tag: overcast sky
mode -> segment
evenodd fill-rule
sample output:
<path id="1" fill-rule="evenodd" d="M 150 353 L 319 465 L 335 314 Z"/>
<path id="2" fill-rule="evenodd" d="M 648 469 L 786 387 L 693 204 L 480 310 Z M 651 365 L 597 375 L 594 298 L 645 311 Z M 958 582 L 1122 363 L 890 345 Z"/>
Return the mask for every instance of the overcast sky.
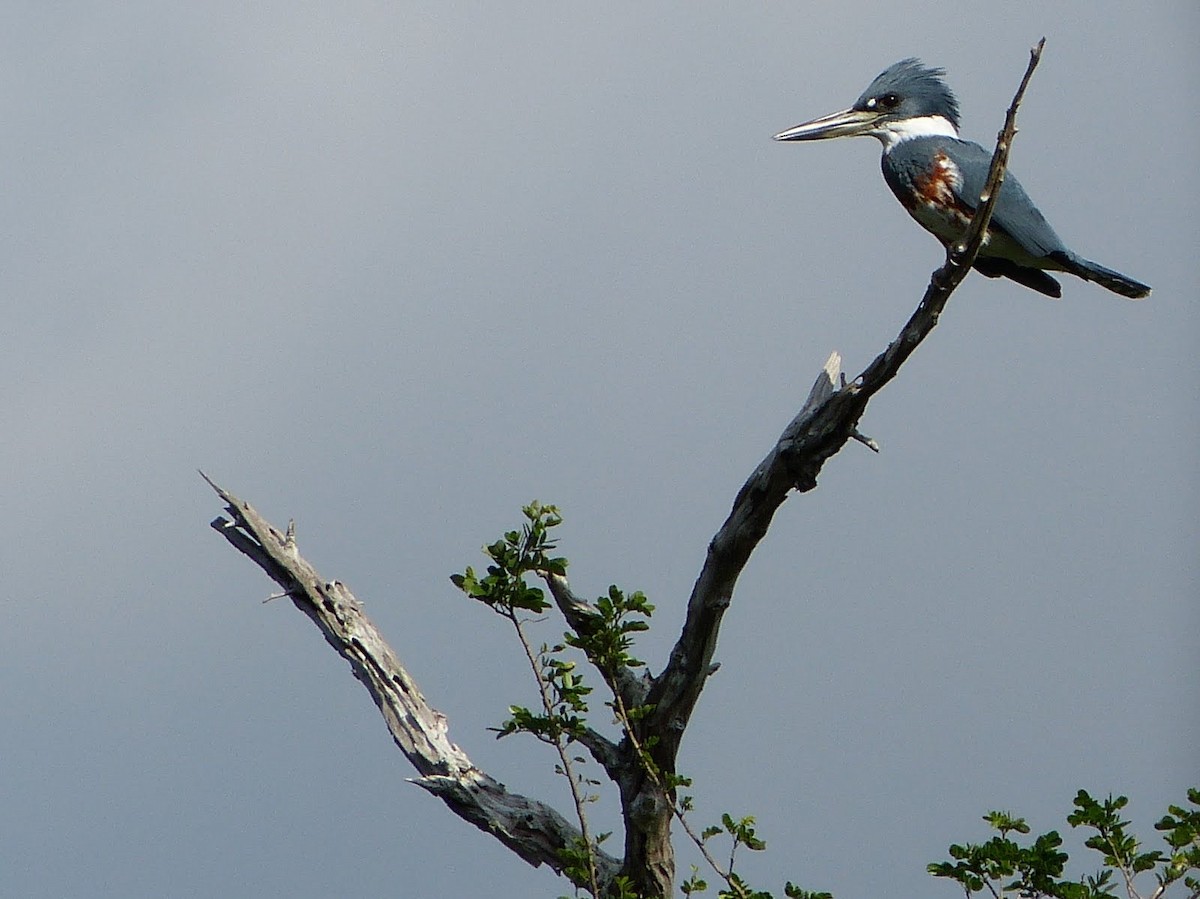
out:
<path id="1" fill-rule="evenodd" d="M 1076 789 L 1128 793 L 1141 831 L 1200 780 L 1197 299 L 1200 204 L 1195 184 L 1200 16 L 1196 3 L 1037 2 L 776 4 L 757 11 L 704 4 L 7 4 L 0 33 L 3 327 L 0 332 L 3 614 L 0 642 L 0 895 L 18 897 L 556 897 L 567 884 L 526 865 L 414 786 L 370 699 L 306 618 L 285 602 L 260 604 L 275 586 L 206 526 L 221 506 L 195 472 L 200 467 L 281 525 L 294 517 L 303 554 L 356 592 L 475 762 L 512 787 L 568 808 L 551 756 L 530 740 L 492 738 L 510 702 L 533 702 L 532 686 L 504 623 L 459 597 L 449 581 L 535 497 L 563 507 L 562 545 L 577 590 L 596 596 L 611 583 L 646 591 L 660 611 L 641 652 L 659 669 L 708 543 L 742 483 L 798 408 L 831 349 L 856 373 L 897 333 L 943 255 L 885 189 L 874 140 L 778 145 L 773 132 L 848 105 L 884 66 L 912 54 L 946 68 L 963 105 L 964 135 L 989 144 L 1039 36 L 1049 42 L 1023 107 L 1011 167 L 1071 248 L 1155 287 L 1140 304 L 1068 277 L 1058 303 L 1011 283 L 969 277 L 932 335 L 861 423 L 883 454 L 852 444 L 827 466 L 817 491 L 788 500 L 741 580 L 680 764 L 695 780 L 700 825 L 726 812 L 756 815 L 770 850 L 743 867 L 755 885 L 779 891 L 785 878 L 847 898 L 958 895 L 923 872 L 953 842 L 986 837 L 980 815 L 999 807 L 1061 829 Z M 600 804 L 596 829 L 617 829 L 612 803 Z"/>

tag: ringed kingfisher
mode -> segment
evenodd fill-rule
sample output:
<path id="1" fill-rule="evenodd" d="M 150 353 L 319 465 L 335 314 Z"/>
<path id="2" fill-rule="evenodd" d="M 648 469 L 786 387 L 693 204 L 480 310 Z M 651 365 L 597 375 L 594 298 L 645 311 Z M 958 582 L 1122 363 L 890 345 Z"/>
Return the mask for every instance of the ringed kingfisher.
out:
<path id="1" fill-rule="evenodd" d="M 773 136 L 778 141 L 805 141 L 864 135 L 875 137 L 883 144 L 882 169 L 885 181 L 911 216 L 946 246 L 961 238 L 975 210 L 990 167 L 992 154 L 978 144 L 958 138 L 959 103 L 943 80 L 945 70 L 927 67 L 914 57 L 892 64 L 873 81 L 850 108 L 797 125 Z M 1149 296 L 1151 287 L 1079 256 L 1066 247 L 1014 177 L 1005 175 L 987 233 L 973 267 L 988 278 L 1005 277 L 1053 298 L 1061 297 L 1061 284 L 1046 272 L 1067 272 L 1133 300 Z"/>

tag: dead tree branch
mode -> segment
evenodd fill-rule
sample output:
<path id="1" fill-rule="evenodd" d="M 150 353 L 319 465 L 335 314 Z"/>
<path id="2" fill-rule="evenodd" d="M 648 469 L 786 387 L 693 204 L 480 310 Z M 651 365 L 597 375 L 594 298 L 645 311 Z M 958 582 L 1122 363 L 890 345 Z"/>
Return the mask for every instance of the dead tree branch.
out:
<path id="1" fill-rule="evenodd" d="M 919 306 L 895 340 L 853 381 L 839 389 L 840 357 L 834 352 L 816 381 L 807 402 L 738 493 L 729 516 L 710 543 L 706 561 L 691 593 L 685 624 L 665 670 L 656 678 L 647 701 L 657 707 L 646 727 L 661 734 L 659 765 L 672 766 L 678 745 L 711 664 L 721 619 L 731 599 L 736 581 L 752 553 L 769 528 L 773 515 L 792 490 L 804 492 L 814 489 L 822 466 L 858 433 L 858 425 L 870 399 L 895 377 L 904 362 L 933 330 L 952 293 L 968 273 L 983 242 L 1006 169 L 1011 142 L 1016 132 L 1015 115 L 1044 46 L 1044 38 L 1032 51 L 1027 70 L 1007 114 L 976 213 L 962 240 L 948 250 L 945 264 L 934 272 Z"/>
<path id="2" fill-rule="evenodd" d="M 473 765 L 466 753 L 448 738 L 447 718 L 428 704 L 417 685 L 348 589 L 339 581 L 327 581 L 298 553 L 292 528 L 282 534 L 248 504 L 205 477 L 224 502 L 230 518 L 218 517 L 210 525 L 272 578 L 297 607 L 314 622 L 329 644 L 349 663 L 356 678 L 366 687 L 382 714 L 393 739 L 420 775 L 412 781 L 439 798 L 457 815 L 495 837 L 533 866 L 545 864 L 562 874 L 562 849 L 577 845 L 582 833 L 555 810 L 540 802 L 508 791 L 504 785 Z M 595 859 L 599 882 L 608 884 L 620 868 L 620 861 L 598 850 Z"/>
<path id="3" fill-rule="evenodd" d="M 895 340 L 852 382 L 839 388 L 840 357 L 834 352 L 815 383 L 805 405 L 740 490 L 727 519 L 709 544 L 706 560 L 689 598 L 685 622 L 665 669 L 655 678 L 646 702 L 655 709 L 641 724 L 643 735 L 659 737 L 652 751 L 655 764 L 663 771 L 674 772 L 680 742 L 711 669 L 722 617 L 730 604 L 737 579 L 769 527 L 774 514 L 792 490 L 806 492 L 815 488 L 822 465 L 855 436 L 869 400 L 892 379 L 919 344 L 931 333 L 952 293 L 967 275 L 984 240 L 1007 165 L 1010 146 L 1016 132 L 1016 113 L 1044 46 L 1044 38 L 1031 51 L 1030 60 L 1000 133 L 980 203 L 962 241 L 948 249 L 945 264 L 934 272 L 919 306 Z M 639 790 L 638 805 L 658 808 L 661 817 L 642 830 L 627 833 L 626 870 L 634 859 L 648 862 L 660 851 L 666 827 L 666 812 L 674 798 L 655 796 L 654 783 L 643 777 Z"/>
<path id="4" fill-rule="evenodd" d="M 919 306 L 894 341 L 849 384 L 842 383 L 840 355 L 832 353 L 803 406 L 737 494 L 728 517 L 709 544 L 706 560 L 690 594 L 684 625 L 664 670 L 656 678 L 629 670 L 617 672 L 613 683 L 619 706 L 651 708 L 634 723 L 619 744 L 589 729 L 578 738 L 619 787 L 625 830 L 624 858 L 617 859 L 595 849 L 597 879 L 602 895 L 621 873 L 640 896 L 665 897 L 673 893 L 675 868 L 669 828 L 677 800 L 670 786 L 680 742 L 713 665 L 720 625 L 740 575 L 788 494 L 813 490 L 824 464 L 853 438 L 875 448 L 857 429 L 870 399 L 896 376 L 901 366 L 933 330 L 949 298 L 968 273 L 985 238 L 1016 131 L 1015 115 L 1041 55 L 1044 39 L 1035 47 L 1000 134 L 980 203 L 962 240 L 948 248 L 945 264 L 934 272 Z M 513 793 L 473 765 L 465 753 L 448 739 L 446 719 L 426 702 L 416 685 L 344 584 L 326 581 L 297 553 L 293 529 L 281 534 L 247 504 L 209 480 L 226 505 L 230 518 L 218 517 L 211 526 L 260 566 L 316 625 L 372 695 L 396 743 L 421 776 L 413 781 L 443 800 L 454 813 L 496 837 L 532 865 L 546 864 L 563 874 L 562 849 L 580 846 L 581 832 L 548 805 Z M 564 577 L 548 572 L 543 576 L 568 626 L 581 636 L 595 626 L 596 608 L 573 593 Z M 652 768 L 644 764 L 636 748 L 647 746 Z"/>

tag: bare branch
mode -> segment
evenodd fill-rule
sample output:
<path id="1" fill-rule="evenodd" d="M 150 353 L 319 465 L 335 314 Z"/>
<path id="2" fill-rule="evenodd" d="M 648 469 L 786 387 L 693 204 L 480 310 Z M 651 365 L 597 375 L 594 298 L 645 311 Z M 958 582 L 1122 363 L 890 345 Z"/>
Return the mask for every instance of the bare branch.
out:
<path id="1" fill-rule="evenodd" d="M 542 577 L 549 588 L 557 605 L 570 627 L 578 634 L 590 631 L 596 618 L 599 614 L 593 604 L 574 593 L 566 577 L 552 572 L 543 572 Z"/>
<path id="2" fill-rule="evenodd" d="M 894 340 L 854 381 L 838 390 L 840 359 L 834 354 L 815 383 L 806 404 L 738 493 L 728 518 L 709 544 L 706 560 L 689 599 L 686 621 L 666 668 L 656 680 L 647 701 L 656 707 L 646 729 L 662 737 L 654 752 L 657 763 L 671 771 L 680 740 L 710 670 L 721 620 L 731 601 L 735 584 L 750 556 L 767 531 L 774 514 L 793 489 L 803 493 L 814 488 L 822 465 L 858 434 L 858 424 L 871 397 L 895 377 L 903 363 L 932 331 L 952 292 L 967 275 L 984 240 L 1007 165 L 1010 146 L 1016 132 L 1015 117 L 1026 88 L 1041 56 L 1044 39 L 1031 51 L 1030 62 L 1006 116 L 979 204 L 963 239 L 948 249 L 945 264 L 934 272 L 919 307 Z"/>
<path id="3" fill-rule="evenodd" d="M 580 598 L 571 589 L 568 580 L 564 576 L 548 572 L 543 574 L 543 578 L 564 618 L 575 633 L 582 637 L 594 634 L 599 624 L 599 614 L 591 603 Z M 642 704 L 650 687 L 650 675 L 623 665 L 615 674 L 615 688 L 627 707 L 635 707 Z"/>
<path id="4" fill-rule="evenodd" d="M 606 773 L 614 782 L 624 775 L 628 767 L 629 763 L 626 755 L 620 752 L 618 747 L 609 739 L 591 728 L 585 728 L 575 735 L 575 740 L 587 749 L 594 760 L 604 769 Z"/>
<path id="5" fill-rule="evenodd" d="M 225 503 L 232 520 L 219 516 L 211 526 L 267 573 L 300 610 L 311 618 L 327 641 L 349 664 L 380 710 L 396 744 L 421 776 L 412 781 L 438 797 L 457 815 L 495 837 L 533 866 L 546 864 L 559 873 L 564 873 L 560 850 L 576 845 L 582 833 L 550 806 L 510 791 L 473 764 L 465 752 L 448 738 L 447 718 L 428 704 L 420 690 L 347 587 L 336 581 L 326 581 L 297 551 L 292 527 L 282 534 L 249 505 L 204 476 Z M 597 878 L 603 888 L 620 869 L 620 861 L 597 850 L 595 856 Z"/>

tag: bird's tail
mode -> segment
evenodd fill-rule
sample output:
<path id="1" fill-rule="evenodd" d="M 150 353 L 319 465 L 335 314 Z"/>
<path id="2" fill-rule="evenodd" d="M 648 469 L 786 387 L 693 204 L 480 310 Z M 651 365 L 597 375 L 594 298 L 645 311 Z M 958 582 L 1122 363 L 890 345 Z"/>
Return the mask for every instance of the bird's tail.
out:
<path id="1" fill-rule="evenodd" d="M 1062 266 L 1064 271 L 1086 280 L 1099 284 L 1107 289 L 1130 299 L 1138 300 L 1150 296 L 1151 287 L 1115 271 L 1071 253 L 1051 253 L 1051 258 Z"/>

